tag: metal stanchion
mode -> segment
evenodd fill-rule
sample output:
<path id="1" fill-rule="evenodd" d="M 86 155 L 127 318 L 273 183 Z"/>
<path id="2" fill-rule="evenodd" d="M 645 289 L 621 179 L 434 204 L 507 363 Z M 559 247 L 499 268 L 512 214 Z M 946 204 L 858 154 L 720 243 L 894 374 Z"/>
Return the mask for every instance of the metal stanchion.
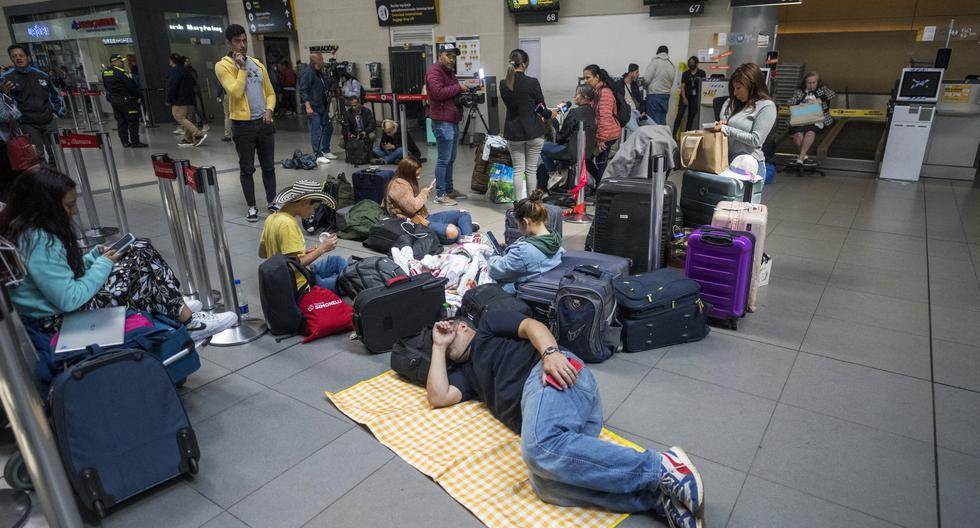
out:
<path id="1" fill-rule="evenodd" d="M 33 356 L 33 348 L 18 317 L 13 310 L 5 286 L 0 286 L 0 324 L 4 329 L 0 334 L 0 377 L 3 381 L 0 398 L 9 420 L 48 525 L 54 528 L 81 528 L 83 524 L 50 427 L 45 417 L 46 413 L 34 381 L 33 370 L 25 360 L 26 354 Z"/>
<path id="2" fill-rule="evenodd" d="M 85 121 L 86 126 L 86 130 L 91 130 L 92 128 L 91 118 L 89 113 L 83 91 L 72 91 L 72 98 L 77 97 L 81 98 L 81 103 L 80 108 L 83 114 Z"/>
<path id="3" fill-rule="evenodd" d="M 93 110 L 95 114 L 97 120 L 97 124 L 102 127 L 103 123 L 103 119 L 102 100 L 103 92 L 95 90 L 96 91 L 89 91 L 89 96 L 92 101 Z"/>
<path id="4" fill-rule="evenodd" d="M 63 174 L 69 174 L 68 163 L 61 145 L 60 134 L 54 133 L 49 136 L 55 161 L 56 168 Z M 79 235 L 80 237 L 77 241 L 82 248 L 91 248 L 104 242 L 105 237 L 84 229 L 79 229 Z M 74 220 L 78 226 L 82 225 L 80 215 L 75 215 Z"/>
<path id="5" fill-rule="evenodd" d="M 180 190 L 184 220 L 185 233 L 190 257 L 190 274 L 194 276 L 198 289 L 199 299 L 203 306 L 203 311 L 211 311 L 216 308 L 211 290 L 206 257 L 202 237 L 202 231 L 194 194 L 196 186 L 194 180 L 195 175 L 190 168 L 190 163 L 186 160 L 174 160 L 174 173 L 177 177 Z"/>
<path id="6" fill-rule="evenodd" d="M 142 89 L 144 96 L 142 101 L 143 105 L 142 105 L 145 111 L 145 115 L 144 119 L 146 128 L 155 128 L 159 126 L 155 122 L 152 110 L 152 106 L 149 101 L 149 96 L 150 90 L 147 88 Z"/>
<path id="7" fill-rule="evenodd" d="M 72 116 L 75 130 L 79 128 L 78 124 L 77 113 L 77 107 L 76 109 L 74 98 L 71 92 L 65 91 L 63 97 L 68 100 L 68 105 L 71 111 Z"/>
<path id="8" fill-rule="evenodd" d="M 566 215 L 564 219 L 565 222 L 576 224 L 585 224 L 593 221 L 593 216 L 585 213 L 585 187 L 588 185 L 582 185 L 578 192 L 576 199 L 576 205 L 572 210 L 572 214 Z M 576 175 L 580 180 L 582 173 L 585 169 L 585 159 L 584 155 L 586 148 L 586 138 L 584 128 L 584 123 L 580 123 L 577 134 L 577 149 Z"/>
<path id="9" fill-rule="evenodd" d="M 666 158 L 662 155 L 657 155 L 652 157 L 649 164 L 649 177 L 652 181 L 651 190 L 651 207 L 649 225 L 650 240 L 648 247 L 648 271 L 652 271 L 660 268 L 662 263 L 662 250 L 661 243 L 663 235 L 662 230 L 662 213 L 664 206 L 664 194 Z"/>
<path id="10" fill-rule="evenodd" d="M 173 183 L 176 179 L 174 163 L 167 154 L 151 155 L 154 172 L 158 182 L 176 259 L 175 271 L 181 286 L 181 294 L 192 299 L 198 299 L 198 290 L 193 277 L 190 273 L 191 265 L 188 257 L 187 244 L 181 228 L 180 215 L 175 194 L 173 188 Z"/>
<path id="11" fill-rule="evenodd" d="M 216 169 L 212 166 L 199 168 L 196 174 L 196 181 L 199 187 L 203 186 L 213 240 L 222 295 L 226 309 L 235 311 L 238 319 L 234 326 L 212 337 L 210 342 L 211 346 L 235 346 L 256 340 L 267 332 L 267 326 L 263 320 L 244 318 L 238 309 L 239 302 L 234 283 L 235 277 L 232 265 L 232 260 L 223 223 L 223 213 L 220 199 Z"/>
<path id="12" fill-rule="evenodd" d="M 80 148 L 98 148 L 98 136 L 91 134 L 63 133 L 60 137 L 60 145 L 62 149 L 71 148 L 78 182 L 89 221 L 89 227 L 85 235 L 91 237 L 108 237 L 119 233 L 119 229 L 115 227 L 103 227 L 100 222 L 93 197 L 89 180 L 82 153 Z"/>
<path id="13" fill-rule="evenodd" d="M 410 156 L 409 152 L 408 139 L 407 116 L 406 108 L 404 104 L 400 104 L 399 107 L 398 113 L 400 121 L 399 123 L 401 134 L 402 157 L 406 159 Z"/>
<path id="14" fill-rule="evenodd" d="M 117 220 L 122 231 L 126 233 L 131 233 L 126 212 L 122 197 L 121 189 L 114 157 L 112 152 L 110 136 L 108 132 L 101 132 L 98 134 L 100 147 L 106 167 L 108 180 L 113 199 L 114 207 Z"/>

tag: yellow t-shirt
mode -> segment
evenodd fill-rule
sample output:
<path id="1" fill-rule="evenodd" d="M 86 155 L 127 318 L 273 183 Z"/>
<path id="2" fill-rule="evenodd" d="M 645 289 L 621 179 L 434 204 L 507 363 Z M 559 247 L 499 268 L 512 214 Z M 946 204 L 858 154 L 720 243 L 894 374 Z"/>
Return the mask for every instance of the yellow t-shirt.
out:
<path id="1" fill-rule="evenodd" d="M 260 240 L 266 251 L 267 258 L 277 254 L 292 255 L 299 257 L 305 256 L 306 250 L 306 244 L 302 230 L 296 218 L 286 212 L 277 212 L 270 215 L 265 221 Z M 298 271 L 296 274 L 297 288 L 300 289 L 306 286 L 306 279 Z"/>

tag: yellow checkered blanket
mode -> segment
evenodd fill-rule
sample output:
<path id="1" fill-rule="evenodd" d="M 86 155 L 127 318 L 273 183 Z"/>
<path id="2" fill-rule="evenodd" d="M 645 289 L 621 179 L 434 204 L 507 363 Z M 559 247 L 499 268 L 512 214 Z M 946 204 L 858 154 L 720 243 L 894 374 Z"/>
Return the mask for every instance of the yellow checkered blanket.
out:
<path id="1" fill-rule="evenodd" d="M 325 393 L 337 408 L 355 421 L 368 427 L 378 440 L 411 465 L 437 482 L 455 499 L 491 528 L 567 527 L 590 528 L 612 528 L 629 516 L 593 508 L 559 507 L 541 501 L 530 486 L 527 467 L 520 454 L 520 438 L 492 416 L 484 404 L 472 401 L 441 409 L 433 409 L 428 405 L 425 390 L 401 380 L 393 370 L 337 393 Z M 640 447 L 604 429 L 600 438 L 642 451 Z"/>

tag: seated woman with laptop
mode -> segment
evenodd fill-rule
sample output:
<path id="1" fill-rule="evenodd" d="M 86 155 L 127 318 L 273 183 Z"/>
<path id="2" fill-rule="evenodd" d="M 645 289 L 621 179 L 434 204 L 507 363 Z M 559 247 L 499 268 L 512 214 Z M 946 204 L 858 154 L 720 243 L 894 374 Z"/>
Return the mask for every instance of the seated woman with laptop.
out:
<path id="1" fill-rule="evenodd" d="M 562 246 L 562 234 L 550 231 L 547 226 L 548 212 L 543 201 L 544 191 L 536 188 L 529 197 L 518 201 L 514 204 L 514 215 L 518 223 L 518 228 L 523 236 L 505 248 L 502 253 L 489 258 L 488 274 L 508 293 L 515 294 L 517 285 L 528 280 L 535 275 L 549 271 L 560 264 L 564 250 Z"/>
<path id="2" fill-rule="evenodd" d="M 75 182 L 55 169 L 43 165 L 19 175 L 11 188 L 7 205 L 0 213 L 0 235 L 17 247 L 27 271 L 25 279 L 9 291 L 11 300 L 21 317 L 34 319 L 42 332 L 53 334 L 60 329 L 63 315 L 77 311 L 123 306 L 133 310 L 155 312 L 186 325 L 191 337 L 196 340 L 205 339 L 234 325 L 237 319 L 234 313 L 203 313 L 199 302 L 185 303 L 179 288 L 179 283 L 172 270 L 147 240 L 135 239 L 127 248 L 117 252 L 110 247 L 99 246 L 84 254 L 76 242 L 79 237 L 71 218 L 78 213 Z"/>

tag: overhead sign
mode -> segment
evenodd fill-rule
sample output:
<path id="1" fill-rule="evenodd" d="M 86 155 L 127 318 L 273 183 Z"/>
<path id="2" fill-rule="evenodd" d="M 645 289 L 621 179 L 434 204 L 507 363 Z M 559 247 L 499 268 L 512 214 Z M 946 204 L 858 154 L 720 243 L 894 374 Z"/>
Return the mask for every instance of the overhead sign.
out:
<path id="1" fill-rule="evenodd" d="M 803 4 L 802 0 L 731 0 L 730 5 L 733 7 L 744 7 L 767 6 L 779 6 L 784 5 Z"/>
<path id="2" fill-rule="evenodd" d="M 40 21 L 17 23 L 11 24 L 14 41 L 19 42 L 36 42 L 93 38 L 123 37 L 130 36 L 130 31 L 127 12 L 123 10 L 111 10 L 84 16 L 56 18 Z"/>
<path id="3" fill-rule="evenodd" d="M 558 11 L 528 11 L 515 13 L 515 19 L 518 24 L 544 24 L 557 23 L 560 17 Z"/>
<path id="4" fill-rule="evenodd" d="M 439 24 L 439 0 L 376 0 L 376 12 L 379 25 L 383 27 L 397 26 L 430 25 Z"/>
<path id="5" fill-rule="evenodd" d="M 221 16 L 197 15 L 186 15 L 165 19 L 170 43 L 197 43 L 209 38 L 220 40 L 223 38 L 224 29 L 226 25 L 225 18 Z"/>
<path id="6" fill-rule="evenodd" d="M 705 6 L 705 1 L 684 1 L 682 2 L 658 3 L 652 3 L 650 9 L 650 17 L 673 16 L 699 16 L 704 14 Z"/>
<path id="7" fill-rule="evenodd" d="M 247 24 L 250 33 L 257 34 L 279 32 L 291 32 L 295 31 L 294 11 L 291 0 L 243 0 L 244 9 L 246 14 Z"/>

